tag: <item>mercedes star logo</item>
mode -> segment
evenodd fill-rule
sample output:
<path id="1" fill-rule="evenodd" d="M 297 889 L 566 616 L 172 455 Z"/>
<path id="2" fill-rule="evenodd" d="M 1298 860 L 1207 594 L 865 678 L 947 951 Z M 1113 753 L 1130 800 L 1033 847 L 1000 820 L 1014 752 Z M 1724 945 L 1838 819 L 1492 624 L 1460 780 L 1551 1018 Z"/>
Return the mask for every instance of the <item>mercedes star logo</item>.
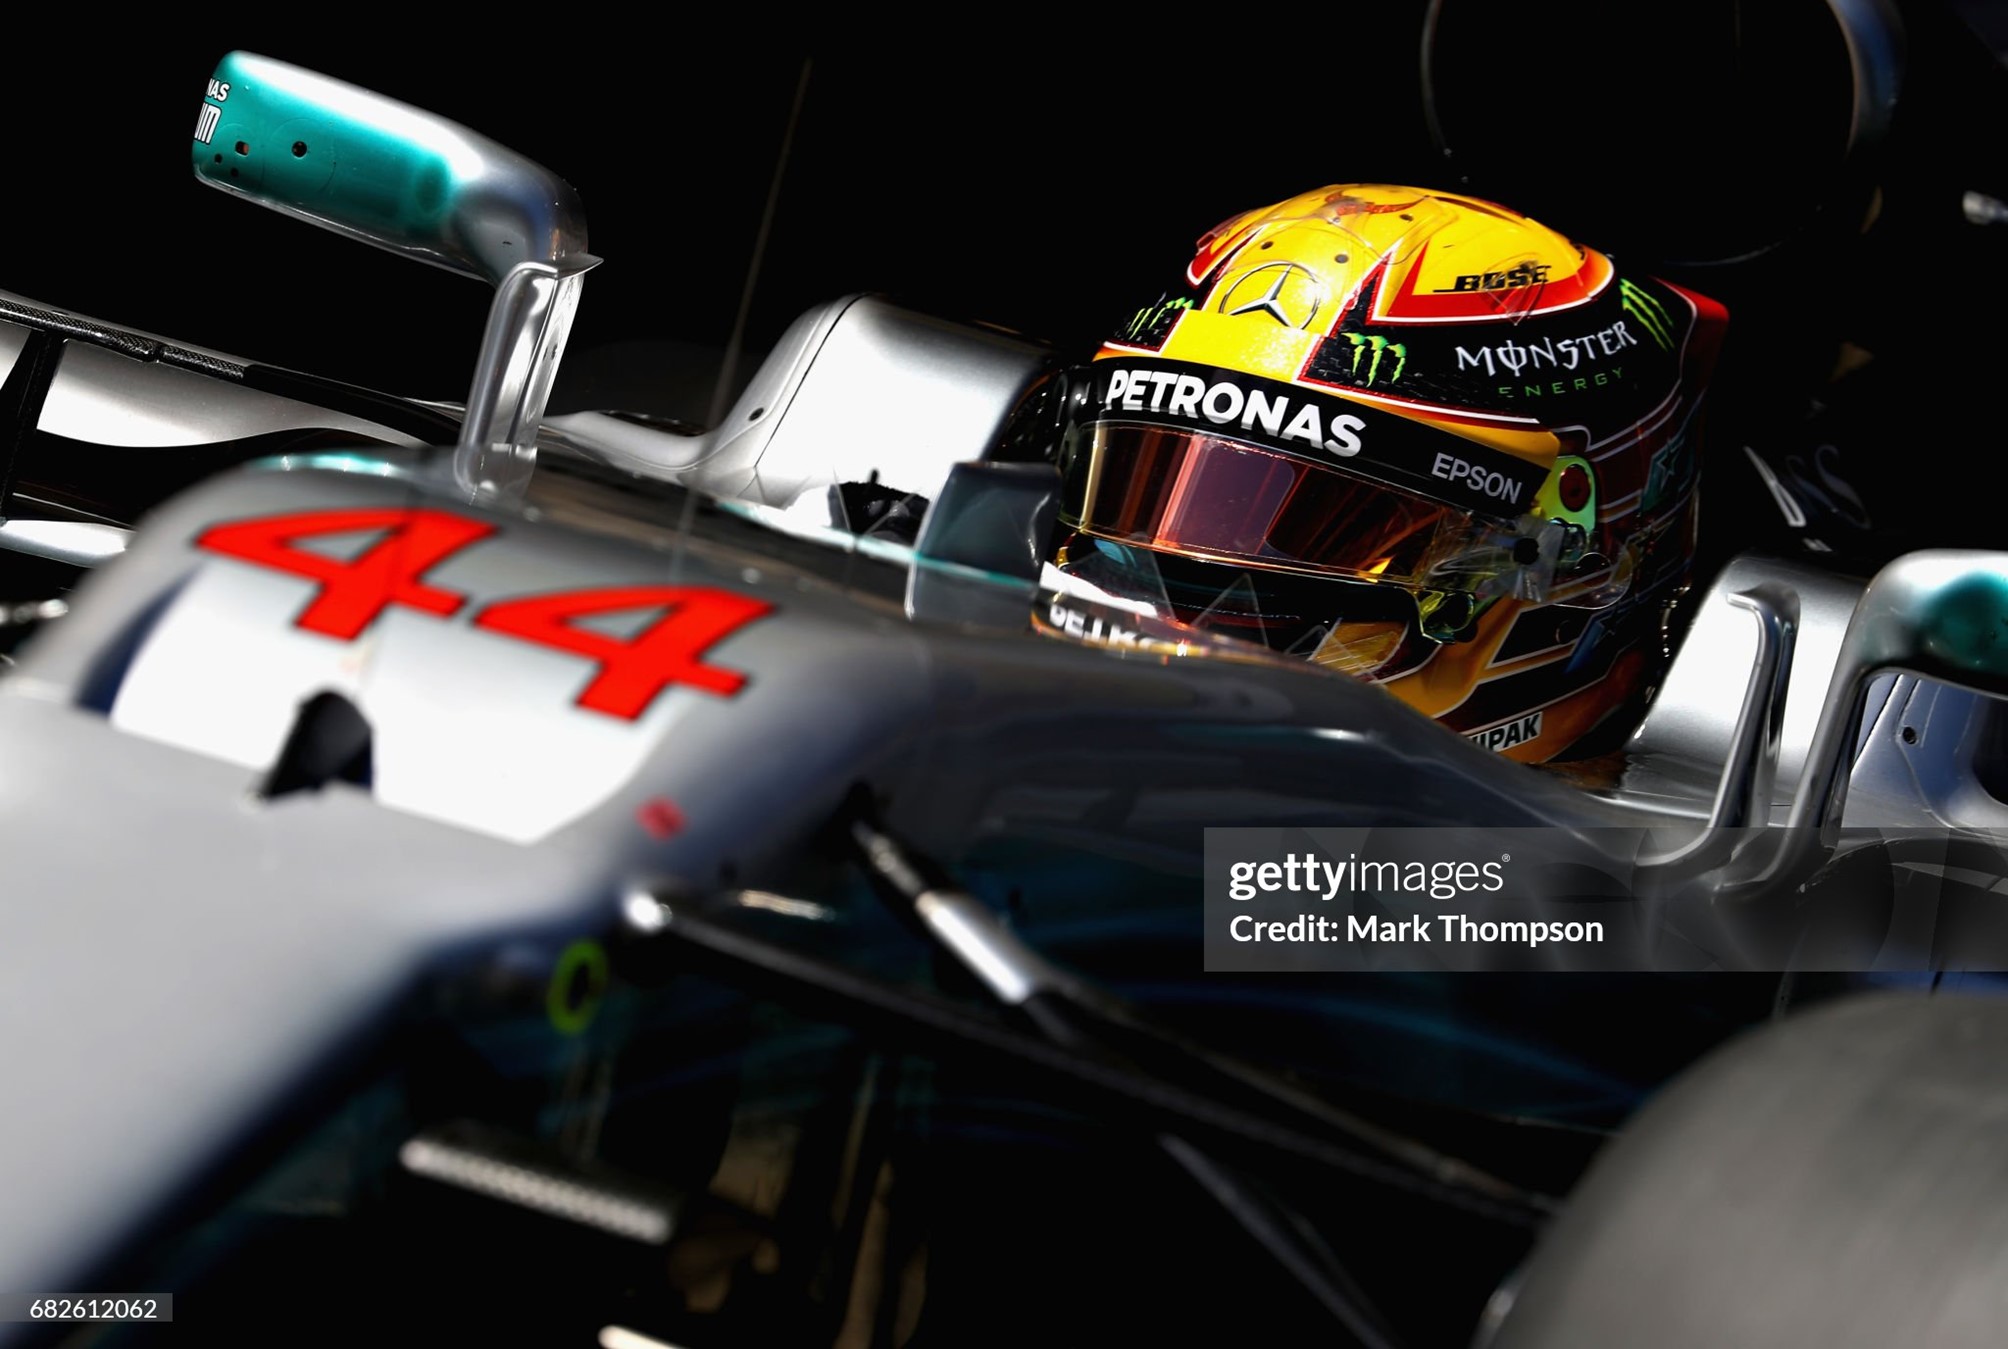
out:
<path id="1" fill-rule="evenodd" d="M 1314 321 L 1323 304 L 1325 288 L 1315 274 L 1300 264 L 1278 261 L 1257 266 L 1244 273 L 1229 286 L 1219 305 L 1220 312 L 1230 316 L 1249 314 L 1265 314 L 1286 327 L 1305 330 Z"/>

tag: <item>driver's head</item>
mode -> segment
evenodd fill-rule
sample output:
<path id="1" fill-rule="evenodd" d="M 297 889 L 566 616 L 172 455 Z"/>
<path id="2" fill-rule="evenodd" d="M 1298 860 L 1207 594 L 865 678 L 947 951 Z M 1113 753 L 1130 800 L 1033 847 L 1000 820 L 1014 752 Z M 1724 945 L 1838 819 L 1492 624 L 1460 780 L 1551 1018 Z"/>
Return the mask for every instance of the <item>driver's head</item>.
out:
<path id="1" fill-rule="evenodd" d="M 1664 665 L 1663 618 L 1687 583 L 1694 548 L 1697 410 L 1727 316 L 1717 303 L 1647 276 L 1619 274 L 1612 260 L 1506 208 L 1471 198 L 1394 185 L 1329 186 L 1231 219 L 1204 235 L 1183 277 L 1156 301 L 1137 310 L 1088 364 L 1048 384 L 1035 415 L 1051 428 L 1065 482 L 1055 566 L 1067 585 L 1241 635 L 1366 679 L 1488 747 L 1530 762 L 1585 752 L 1626 731 Z"/>

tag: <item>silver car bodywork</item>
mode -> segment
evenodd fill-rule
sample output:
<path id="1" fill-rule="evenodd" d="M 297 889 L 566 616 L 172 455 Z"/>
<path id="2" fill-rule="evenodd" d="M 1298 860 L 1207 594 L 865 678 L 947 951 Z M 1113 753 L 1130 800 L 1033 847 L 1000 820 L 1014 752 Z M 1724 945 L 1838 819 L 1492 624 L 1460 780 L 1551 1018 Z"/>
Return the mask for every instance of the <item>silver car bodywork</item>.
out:
<path id="1" fill-rule="evenodd" d="M 1982 770 L 1999 704 L 1989 693 L 1857 648 L 1854 624 L 1866 583 L 1771 558 L 1740 557 L 1712 585 L 1620 774 L 1589 786 L 1500 758 L 1360 682 L 1246 646 L 1197 638 L 1181 650 L 1100 642 L 1036 581 L 1036 493 L 998 486 L 1023 556 L 923 527 L 916 547 L 853 532 L 830 489 L 866 481 L 937 504 L 981 474 L 1014 403 L 1053 355 L 1026 339 L 851 295 L 805 313 L 717 427 L 688 433 L 602 412 L 538 419 L 582 254 L 560 249 L 561 268 L 505 295 L 471 402 L 503 439 L 467 438 L 461 408 L 371 401 L 19 301 L 0 309 L 0 376 L 43 446 L 109 446 L 185 487 L 137 521 L 94 510 L 59 475 L 9 500 L 0 545 L 96 570 L 0 682 L 0 856 L 11 904 L 0 906 L 0 999 L 23 1032 L 0 1037 L 0 1081 L 19 1084 L 0 1151 L 0 1289 L 77 1288 L 185 1210 L 204 1182 L 255 1141 L 294 1127 L 324 1081 L 381 1041 L 414 991 L 486 972 L 514 944 L 612 940 L 637 894 L 745 892 L 829 899 L 816 839 L 849 797 L 866 792 L 899 836 L 948 864 L 1000 845 L 1081 862 L 1041 877 L 1083 908 L 1194 907 L 1208 826 L 1656 826 L 1695 849 L 1728 830 L 1801 819 L 1838 772 L 1849 825 L 1990 829 L 2004 822 Z M 353 631 L 309 620 L 336 571 L 358 568 L 418 519 L 463 533 L 463 543 L 402 571 L 391 553 Z M 279 769 L 328 697 L 367 726 L 368 772 L 281 790 Z M 600 683 L 659 635 L 668 644 L 621 701 Z M 1882 674 L 1833 763 L 1821 761 L 1861 679 Z M 679 614 L 708 603 L 734 616 L 700 637 L 669 641 Z M 263 558 L 228 540 L 271 526 Z M 1765 620 L 1792 639 L 1766 656 Z"/>

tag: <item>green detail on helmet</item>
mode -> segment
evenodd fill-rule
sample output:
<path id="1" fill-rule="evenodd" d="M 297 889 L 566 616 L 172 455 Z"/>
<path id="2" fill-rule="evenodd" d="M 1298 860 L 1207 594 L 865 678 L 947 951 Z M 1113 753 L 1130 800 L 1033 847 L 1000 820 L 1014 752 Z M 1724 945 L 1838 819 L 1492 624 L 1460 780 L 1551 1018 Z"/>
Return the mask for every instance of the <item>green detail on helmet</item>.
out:
<path id="1" fill-rule="evenodd" d="M 1467 591 L 1445 591 L 1430 590 L 1417 593 L 1418 629 L 1425 638 L 1440 645 L 1467 637 L 1476 618 L 1491 606 L 1496 596 L 1477 597 Z"/>
<path id="2" fill-rule="evenodd" d="M 1596 526 L 1598 495 L 1594 470 L 1587 459 L 1572 455 L 1559 455 L 1553 468 L 1537 492 L 1532 512 L 1542 518 L 1560 521 L 1586 533 Z M 1562 501 L 1561 484 L 1563 477 L 1573 467 L 1580 470 L 1586 485 L 1584 503 L 1576 509 L 1569 509 Z"/>
<path id="3" fill-rule="evenodd" d="M 1350 333 L 1341 334 L 1353 346 L 1350 367 L 1351 376 L 1365 387 L 1372 387 L 1380 375 L 1383 355 L 1391 354 L 1394 359 L 1393 371 L 1386 378 L 1387 384 L 1400 380 L 1406 361 L 1406 346 L 1377 335 Z M 1360 379 L 1360 366 L 1363 355 L 1369 357 L 1364 380 Z"/>
<path id="4" fill-rule="evenodd" d="M 1673 345 L 1673 332 L 1671 320 L 1666 309 L 1658 300 L 1630 281 L 1621 279 L 1619 283 L 1624 312 L 1643 327 L 1655 343 L 1663 350 L 1671 350 Z"/>
<path id="5" fill-rule="evenodd" d="M 1190 297 L 1166 297 L 1154 305 L 1139 309 L 1122 331 L 1122 339 L 1134 341 L 1143 339 L 1169 315 L 1177 311 L 1194 307 Z"/>

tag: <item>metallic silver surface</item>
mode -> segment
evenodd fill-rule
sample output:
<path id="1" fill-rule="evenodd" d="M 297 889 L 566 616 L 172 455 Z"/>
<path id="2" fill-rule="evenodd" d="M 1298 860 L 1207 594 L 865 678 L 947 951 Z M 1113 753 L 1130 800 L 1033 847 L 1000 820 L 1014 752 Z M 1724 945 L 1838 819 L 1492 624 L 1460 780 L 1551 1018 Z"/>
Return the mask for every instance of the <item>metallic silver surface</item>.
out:
<path id="1" fill-rule="evenodd" d="M 667 1243 L 675 1229 L 676 1209 L 671 1203 L 634 1193 L 557 1166 L 540 1166 L 484 1148 L 444 1127 L 408 1140 L 399 1150 L 399 1164 L 413 1174 L 652 1246 Z"/>
<path id="2" fill-rule="evenodd" d="M 543 415 L 574 318 L 585 273 L 597 259 L 570 260 L 563 266 L 537 261 L 520 262 L 501 283 L 492 304 L 468 399 L 456 469 L 464 489 L 490 495 L 520 493 L 534 464 L 534 449 Z"/>
<path id="3" fill-rule="evenodd" d="M 557 848 L 528 851 L 392 811 L 344 786 L 251 810 L 244 805 L 254 774 L 119 732 L 96 713 L 18 696 L 13 676 L 0 683 L 0 743 L 35 772 L 0 774 L 0 856 L 5 856 L 7 904 L 0 906 L 0 1019 L 27 1032 L 0 1037 L 0 1076 L 34 1088 L 10 1093 L 0 1165 L 0 1283 L 38 1289 L 63 1287 L 168 1202 L 307 1088 L 356 1034 L 401 998 L 430 958 L 488 932 L 549 928 L 594 930 L 612 917 L 614 894 L 600 882 L 605 862 Z"/>
<path id="4" fill-rule="evenodd" d="M 38 601 L 27 601 L 10 604 L 0 604 L 0 629 L 22 626 L 29 626 L 62 616 L 68 612 L 68 602 L 61 599 L 49 599 Z"/>
<path id="5" fill-rule="evenodd" d="M 133 531 L 109 525 L 78 521 L 30 519 L 0 520 L 0 548 L 46 558 L 76 566 L 93 567 L 121 555 L 128 545 Z"/>
<path id="6" fill-rule="evenodd" d="M 630 898 L 657 878 L 788 890 L 804 845 L 860 784 L 885 803 L 887 828 L 927 854 L 952 858 L 988 841 L 1137 868 L 1154 877 L 1198 877 L 1206 825 L 1544 824 L 1573 830 L 1667 819 L 1666 797 L 1599 795 L 1488 753 L 1362 683 L 1281 659 L 1161 658 L 1020 631 L 909 621 L 902 563 L 775 533 L 724 512 L 684 535 L 668 489 L 571 477 L 555 457 L 540 466 L 525 510 L 456 506 L 417 476 L 318 470 L 230 473 L 162 507 L 125 557 L 87 577 L 68 616 L 35 634 L 0 690 L 0 736 L 33 772 L 0 780 L 0 840 L 11 892 L 46 899 L 0 910 L 0 1014 L 45 1029 L 0 1043 L 0 1074 L 54 1084 L 9 1113 L 9 1129 L 39 1141 L 35 1153 L 0 1151 L 0 1283 L 51 1287 L 167 1202 L 166 1186 L 222 1155 L 313 1073 L 331 1047 L 381 1015 L 441 953 L 531 930 L 590 933 L 658 918 Z M 775 609 L 703 655 L 748 681 L 733 697 L 674 686 L 631 723 L 576 706 L 591 661 L 473 628 L 469 617 L 493 599 L 663 582 L 674 556 L 678 580 L 768 601 Z M 408 508 L 430 501 L 497 531 L 426 572 L 427 582 L 468 596 L 449 617 L 393 607 L 352 642 L 301 630 L 295 622 L 314 581 L 192 546 L 210 524 L 319 509 Z M 330 688 L 351 698 L 373 727 L 374 791 L 342 786 L 247 806 L 303 701 Z M 1786 573 L 1746 565 L 1721 604 L 1755 650 L 1763 640 L 1746 607 Z M 1905 656 L 1873 618 L 1836 677 Z M 1791 726 L 1791 707 L 1741 742 L 1695 707 L 1686 725 L 1751 750 Z M 936 891 L 926 906 L 955 941 L 985 934 L 966 910 Z M 1024 997 L 1043 975 L 1007 959 L 992 977 L 1007 996 Z M 1751 665 L 1691 642 L 1684 654 L 1749 679 Z M 94 973 L 84 989 L 56 953 L 89 949 Z M 1694 761 L 1713 791 L 1728 752 Z M 80 1061 L 107 1068 L 86 1077 L 58 1069 Z M 1832 594 L 1796 577 L 1791 594 Z"/>
<path id="7" fill-rule="evenodd" d="M 1824 711 L 1809 750 L 1790 820 L 1792 826 L 1821 830 L 1839 822 L 1846 798 L 1851 755 L 1870 678 L 1884 670 L 1901 670 L 1984 694 L 2008 695 L 2008 660 L 1997 628 L 2008 612 L 1992 615 L 1994 631 L 1985 620 L 1977 623 L 1976 640 L 1969 645 L 1947 620 L 1964 596 L 1983 586 L 1992 603 L 2008 596 L 2008 554 L 1967 550 L 1931 550 L 1905 554 L 1879 570 L 1859 602 L 1836 660 Z"/>
<path id="8" fill-rule="evenodd" d="M 11 374 L 28 337 L 28 330 L 13 323 L 0 322 L 0 383 Z"/>
<path id="9" fill-rule="evenodd" d="M 1731 602 L 1749 610 L 1758 624 L 1759 645 L 1738 719 L 1735 744 L 1710 818 L 1711 827 L 1738 828 L 1768 821 L 1777 765 L 1782 745 L 1785 707 L 1796 646 L 1799 615 L 1798 594 L 1781 584 L 1762 583 L 1731 597 Z"/>
<path id="10" fill-rule="evenodd" d="M 563 509 L 572 526 L 462 508 L 500 531 L 427 575 L 475 596 L 455 618 L 391 610 L 354 643 L 295 628 L 308 581 L 191 547 L 209 523 L 303 510 L 413 504 L 415 486 L 361 471 L 227 474 L 160 509 L 124 558 L 87 576 L 70 615 L 35 634 L 0 689 L 0 741 L 35 772 L 0 775 L 0 846 L 13 903 L 0 907 L 0 1016 L 37 1033 L 0 1039 L 0 1077 L 40 1084 L 8 1109 L 7 1130 L 35 1147 L 0 1149 L 0 1285 L 55 1288 L 162 1209 L 179 1183 L 223 1158 L 447 953 L 529 932 L 591 934 L 615 927 L 637 886 L 667 875 L 714 887 L 728 874 L 784 891 L 807 842 L 858 783 L 888 802 L 887 826 L 920 850 L 957 857 L 985 838 L 1067 848 L 1164 875 L 1197 876 L 1206 823 L 1429 823 L 1447 818 L 1589 826 L 1633 817 L 1536 771 L 1497 758 L 1359 682 L 1283 662 L 1163 661 L 1036 636 L 910 624 L 900 611 L 898 573 L 863 586 L 874 560 L 814 550 L 792 563 L 773 536 L 755 581 L 744 563 L 757 528 L 721 516 L 715 527 L 748 533 L 684 543 L 684 580 L 771 598 L 778 610 L 704 657 L 749 678 L 735 698 L 675 687 L 635 723 L 616 722 L 572 705 L 589 663 L 468 627 L 483 598 L 660 580 L 664 544 L 618 540 L 634 518 L 581 483 Z M 256 807 L 248 801 L 301 700 L 330 687 L 351 693 L 374 727 L 375 791 L 328 785 Z M 680 829 L 645 827 L 658 802 L 680 811 Z"/>
<path id="11" fill-rule="evenodd" d="M 1993 793 L 2003 786 L 1997 765 L 2008 700 L 1904 674 L 1893 679 L 1888 697 L 1868 722 L 1851 770 L 1847 809 L 1847 822 L 1879 824 L 1895 827 L 2008 830 L 2008 803 Z"/>
<path id="12" fill-rule="evenodd" d="M 325 689 L 350 697 L 375 730 L 375 796 L 384 804 L 519 842 L 544 838 L 627 792 L 640 792 L 623 821 L 651 794 L 703 801 L 709 810 L 763 790 L 741 774 L 691 773 L 697 765 L 763 755 L 806 762 L 849 760 L 892 713 L 838 716 L 809 688 L 878 684 L 889 694 L 922 699 L 914 653 L 837 622 L 825 605 L 792 591 L 785 576 L 748 585 L 735 567 L 694 569 L 685 582 L 717 584 L 776 605 L 776 617 L 747 625 L 706 652 L 705 663 L 747 675 L 746 688 L 730 699 L 684 684 L 670 686 L 634 721 L 580 709 L 575 701 L 596 670 L 588 658 L 473 628 L 466 618 L 493 600 L 593 588 L 658 584 L 664 579 L 660 553 L 590 536 L 515 525 L 430 569 L 427 583 L 468 595 L 457 622 L 392 606 L 354 643 L 297 628 L 292 620 L 317 584 L 307 578 L 186 547 L 196 528 L 169 523 L 154 531 L 169 558 L 156 563 L 162 577 L 186 574 L 172 605 L 154 620 L 121 681 L 111 712 L 115 726 L 252 768 L 273 761 L 303 700 Z M 250 473 L 218 489 L 221 519 L 353 505 L 407 506 L 410 488 L 367 475 Z M 654 771 L 673 738 L 684 768 L 666 776 Z"/>
<path id="13" fill-rule="evenodd" d="M 1730 603 L 1749 612 L 1756 621 L 1758 645 L 1735 726 L 1730 757 L 1726 760 L 1706 827 L 1686 843 L 1665 854 L 1640 859 L 1642 868 L 1699 871 L 1727 859 L 1745 827 L 1768 822 L 1797 628 L 1798 604 L 1796 593 L 1776 582 L 1764 582 L 1728 597 Z"/>
<path id="14" fill-rule="evenodd" d="M 684 436 L 593 412 L 550 418 L 549 426 L 605 461 L 716 495 L 782 508 L 798 507 L 820 523 L 832 523 L 820 491 L 833 484 L 876 479 L 886 487 L 933 498 L 955 463 L 980 458 L 992 450 L 1007 413 L 1050 356 L 1047 348 L 1010 334 L 953 323 L 897 306 L 880 297 L 860 294 L 806 311 L 784 335 L 722 424 L 698 436 Z"/>
<path id="15" fill-rule="evenodd" d="M 1045 960 L 1007 931 L 984 905 L 965 893 L 937 889 L 925 892 L 914 901 L 915 911 L 928 928 L 1003 1004 L 1016 1006 L 1039 992 L 1058 989 L 1063 983 Z"/>
<path id="16" fill-rule="evenodd" d="M 1807 752 L 1785 829 L 1757 839 L 1733 863 L 1718 894 L 1731 901 L 1761 898 L 1787 879 L 1801 875 L 1833 849 L 1844 814 L 1855 752 L 1862 742 L 1861 723 L 1873 679 L 1887 671 L 1903 671 L 1981 693 L 2008 695 L 2008 644 L 2001 641 L 2001 627 L 2008 622 L 2008 554 L 1970 550 L 1924 550 L 1895 558 L 1877 572 L 1856 606 L 1835 659 L 1821 715 Z"/>
<path id="17" fill-rule="evenodd" d="M 1742 705 L 1759 652 L 1760 634 L 1745 606 L 1733 597 L 1762 587 L 1795 597 L 1798 621 L 1786 686 L 1773 791 L 1772 819 L 1797 782 L 1824 700 L 1833 664 L 1862 585 L 1855 580 L 1786 560 L 1743 555 L 1730 561 L 1699 601 L 1694 617 L 1649 712 L 1627 745 L 1628 769 L 1614 795 L 1658 810 L 1700 818 L 1708 815 L 1736 740 L 1735 710 Z"/>
<path id="18" fill-rule="evenodd" d="M 126 447 L 171 447 L 226 442 L 280 431 L 318 429 L 355 432 L 360 438 L 397 445 L 416 446 L 414 438 L 367 420 L 157 362 L 137 360 L 103 348 L 73 341 L 67 344 L 37 424 L 39 430 L 83 442 Z"/>

